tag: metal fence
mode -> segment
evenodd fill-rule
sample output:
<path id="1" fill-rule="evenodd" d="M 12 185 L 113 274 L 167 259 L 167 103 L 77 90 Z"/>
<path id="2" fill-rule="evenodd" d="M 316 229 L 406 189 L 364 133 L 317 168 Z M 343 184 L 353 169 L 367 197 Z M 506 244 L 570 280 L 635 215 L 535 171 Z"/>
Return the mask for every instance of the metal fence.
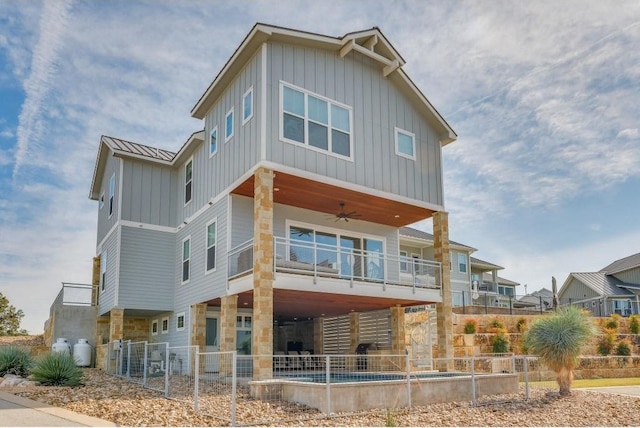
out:
<path id="1" fill-rule="evenodd" d="M 199 353 L 197 347 L 171 347 L 166 343 L 128 342 L 114 342 L 99 347 L 104 356 L 104 371 L 163 393 L 165 397 L 186 402 L 200 413 L 214 418 L 219 425 L 256 425 L 268 423 L 279 423 L 393 409 L 407 409 L 418 412 L 424 411 L 424 403 L 449 401 L 468 402 L 477 407 L 491 402 L 527 400 L 533 392 L 540 389 L 557 388 L 554 374 L 535 357 L 509 354 L 489 354 L 463 358 L 431 359 L 425 368 L 423 359 L 415 359 L 407 355 L 323 355 L 303 354 L 264 356 L 240 356 L 235 352 Z M 253 365 L 266 362 L 272 376 L 269 380 L 253 381 Z M 357 396 L 361 407 L 349 408 Z"/>

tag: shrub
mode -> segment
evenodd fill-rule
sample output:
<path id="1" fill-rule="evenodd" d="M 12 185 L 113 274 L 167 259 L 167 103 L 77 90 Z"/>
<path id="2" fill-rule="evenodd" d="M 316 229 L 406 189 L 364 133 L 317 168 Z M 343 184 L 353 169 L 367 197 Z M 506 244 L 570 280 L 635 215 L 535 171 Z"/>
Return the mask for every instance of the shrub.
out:
<path id="1" fill-rule="evenodd" d="M 516 328 L 517 332 L 522 333 L 524 333 L 527 329 L 527 320 L 524 318 L 519 318 L 516 323 Z"/>
<path id="2" fill-rule="evenodd" d="M 492 347 L 493 353 L 506 353 L 509 351 L 509 347 L 510 343 L 507 334 L 501 331 L 494 336 L 492 340 Z"/>
<path id="3" fill-rule="evenodd" d="M 487 330 L 491 332 L 499 332 L 506 331 L 506 327 L 504 322 L 500 319 L 498 318 L 494 318 L 489 322 L 487 326 Z"/>
<path id="4" fill-rule="evenodd" d="M 616 335 L 616 331 L 612 329 L 606 329 L 602 335 L 598 340 L 597 345 L 597 351 L 600 355 L 604 356 L 608 356 L 613 352 L 615 343 Z"/>
<path id="5" fill-rule="evenodd" d="M 388 427 L 397 427 L 398 425 L 396 414 L 393 410 L 387 409 L 386 413 L 385 422 L 385 426 Z"/>
<path id="6" fill-rule="evenodd" d="M 33 365 L 33 361 L 28 350 L 27 349 L 13 346 L 9 346 L 0 348 L 0 376 L 4 376 L 7 374 L 13 374 L 22 377 L 28 376 Z"/>
<path id="7" fill-rule="evenodd" d="M 51 353 L 41 359 L 32 370 L 31 379 L 44 385 L 67 386 L 76 386 L 80 384 L 83 376 L 82 370 L 76 366 L 76 363 L 73 357 L 67 353 Z"/>
<path id="8" fill-rule="evenodd" d="M 615 355 L 622 356 L 630 356 L 631 354 L 631 342 L 627 339 L 621 339 L 616 346 L 615 351 Z"/>
<path id="9" fill-rule="evenodd" d="M 614 330 L 617 334 L 617 331 L 619 327 L 619 323 L 620 315 L 616 314 L 612 314 L 610 318 L 605 322 L 604 327 L 604 328 L 610 330 Z"/>
<path id="10" fill-rule="evenodd" d="M 468 319 L 465 321 L 464 328 L 464 333 L 467 334 L 474 334 L 477 332 L 477 328 L 478 322 L 476 319 Z"/>
<path id="11" fill-rule="evenodd" d="M 640 315 L 636 314 L 634 314 L 629 317 L 629 324 L 630 332 L 633 334 L 639 334 L 640 332 Z"/>

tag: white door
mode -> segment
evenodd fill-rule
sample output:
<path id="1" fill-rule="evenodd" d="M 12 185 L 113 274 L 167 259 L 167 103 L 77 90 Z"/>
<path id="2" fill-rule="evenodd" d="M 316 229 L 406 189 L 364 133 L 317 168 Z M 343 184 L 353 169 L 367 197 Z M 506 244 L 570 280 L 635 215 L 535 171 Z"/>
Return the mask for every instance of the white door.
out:
<path id="1" fill-rule="evenodd" d="M 205 352 L 219 352 L 219 323 L 217 317 L 206 317 L 205 344 Z M 207 355 L 205 363 L 205 372 L 219 372 L 219 356 Z"/>

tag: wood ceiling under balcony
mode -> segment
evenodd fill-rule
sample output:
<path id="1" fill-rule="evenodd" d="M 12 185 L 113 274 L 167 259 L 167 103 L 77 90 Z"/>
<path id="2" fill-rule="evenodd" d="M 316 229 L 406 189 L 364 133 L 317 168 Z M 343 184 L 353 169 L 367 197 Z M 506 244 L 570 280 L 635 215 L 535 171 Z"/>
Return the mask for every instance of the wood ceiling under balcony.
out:
<path id="1" fill-rule="evenodd" d="M 434 211 L 424 208 L 336 186 L 280 172 L 275 172 L 274 185 L 274 202 L 277 203 L 329 214 L 338 214 L 340 210 L 340 203 L 344 202 L 344 212 L 351 212 L 355 211 L 358 215 L 357 219 L 349 219 L 349 221 L 365 221 L 398 227 L 405 226 L 431 217 Z M 254 180 L 252 176 L 236 188 L 233 193 L 254 198 Z"/>

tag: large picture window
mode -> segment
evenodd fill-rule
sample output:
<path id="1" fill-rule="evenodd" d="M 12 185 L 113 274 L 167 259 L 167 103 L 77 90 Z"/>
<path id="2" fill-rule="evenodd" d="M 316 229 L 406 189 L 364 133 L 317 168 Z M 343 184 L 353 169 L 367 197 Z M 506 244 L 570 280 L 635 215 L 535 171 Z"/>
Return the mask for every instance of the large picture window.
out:
<path id="1" fill-rule="evenodd" d="M 214 270 L 216 266 L 216 245 L 217 239 L 216 224 L 215 220 L 206 225 L 206 273 Z"/>
<path id="2" fill-rule="evenodd" d="M 351 158 L 352 152 L 351 116 L 352 112 L 350 107 L 342 105 L 337 102 L 295 87 L 281 83 L 281 137 L 284 141 L 302 144 L 315 149 L 328 152 L 342 157 Z"/>

